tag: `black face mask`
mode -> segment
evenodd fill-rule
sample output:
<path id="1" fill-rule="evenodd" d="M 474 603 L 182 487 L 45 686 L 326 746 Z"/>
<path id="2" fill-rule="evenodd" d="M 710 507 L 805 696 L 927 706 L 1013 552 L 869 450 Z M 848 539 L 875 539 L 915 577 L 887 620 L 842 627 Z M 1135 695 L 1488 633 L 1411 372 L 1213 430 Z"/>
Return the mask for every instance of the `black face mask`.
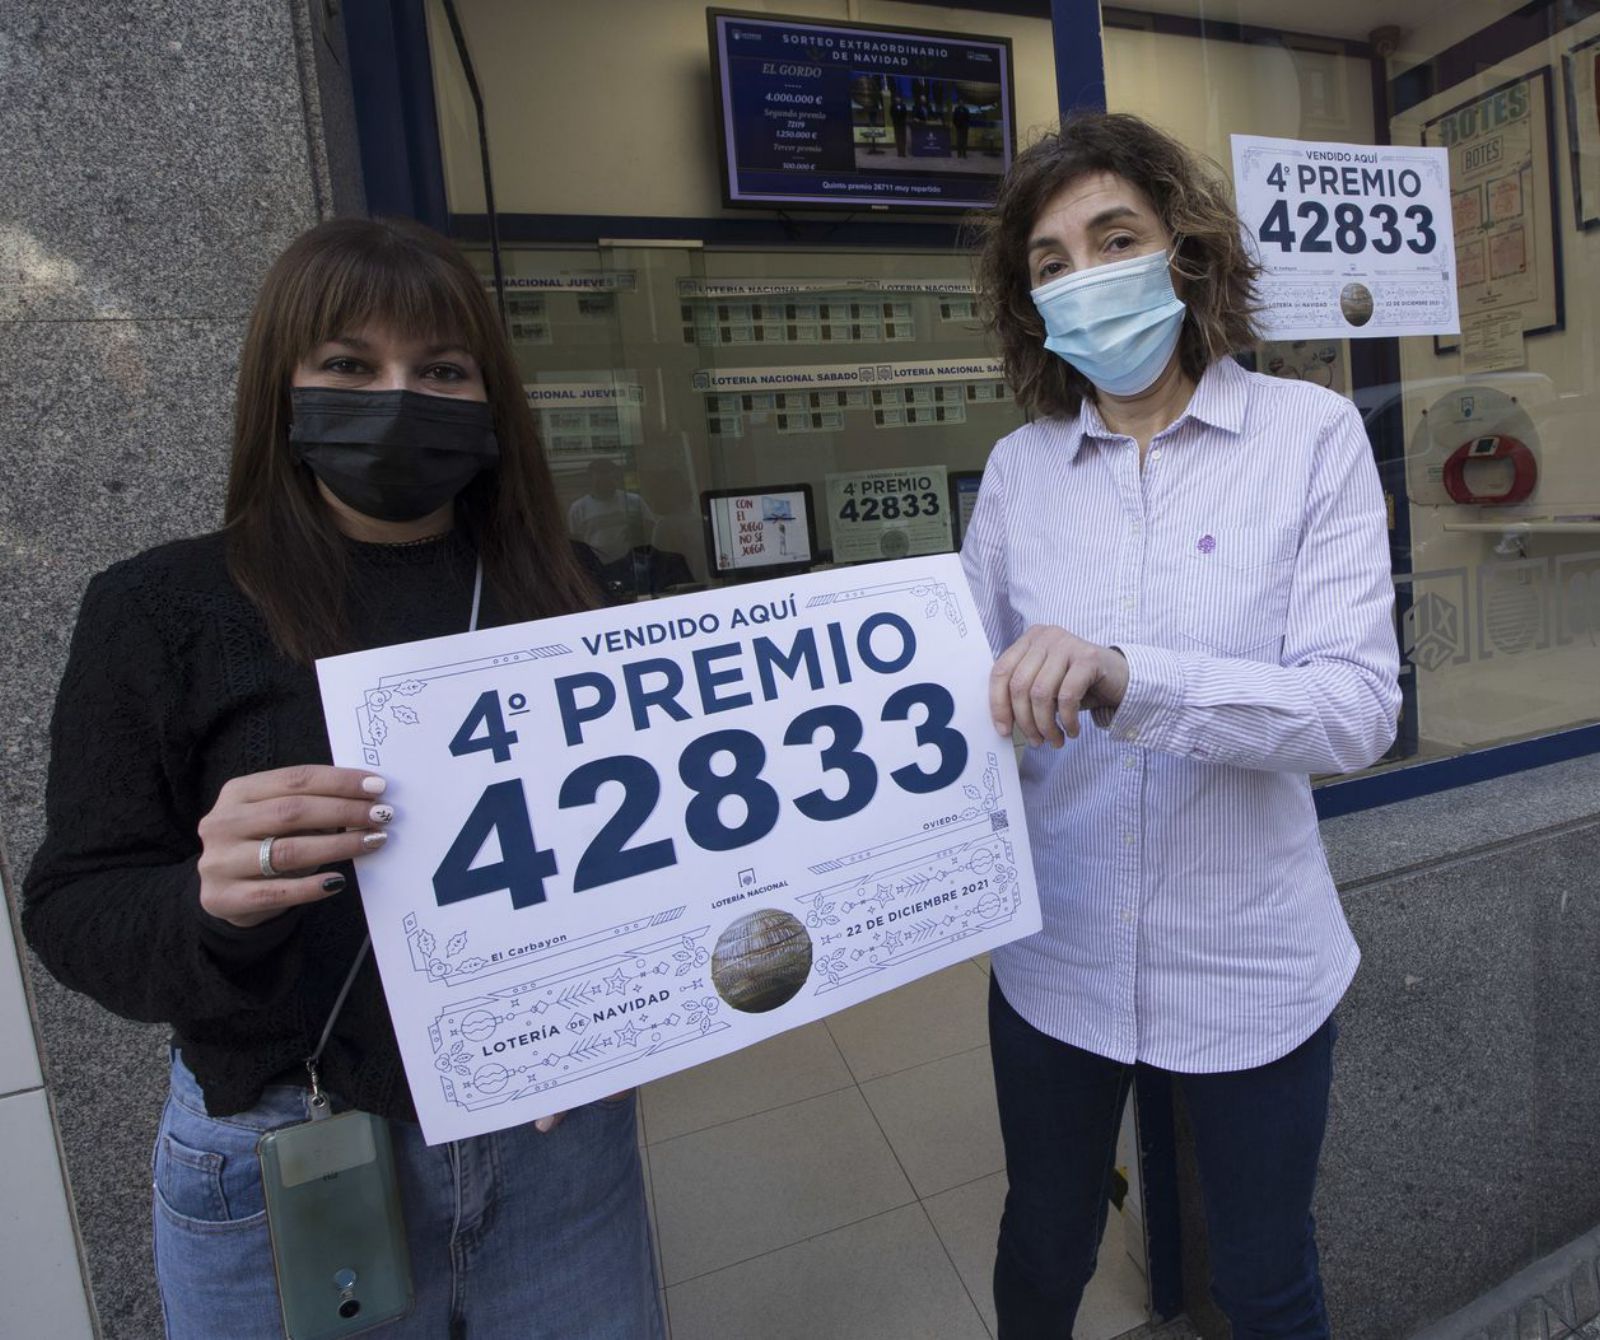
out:
<path id="1" fill-rule="evenodd" d="M 292 388 L 289 438 L 296 460 L 304 462 L 339 500 L 367 517 L 396 522 L 419 520 L 450 502 L 478 473 L 499 461 L 499 449 L 487 403 L 401 391 L 372 392 L 322 388 Z"/>

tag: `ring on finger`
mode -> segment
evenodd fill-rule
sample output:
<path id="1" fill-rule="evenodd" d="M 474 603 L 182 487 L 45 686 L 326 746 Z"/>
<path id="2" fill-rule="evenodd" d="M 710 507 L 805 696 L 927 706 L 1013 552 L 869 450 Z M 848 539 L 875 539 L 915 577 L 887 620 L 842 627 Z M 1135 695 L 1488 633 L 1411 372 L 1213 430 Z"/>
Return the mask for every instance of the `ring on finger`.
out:
<path id="1" fill-rule="evenodd" d="M 258 865 L 261 877 L 265 879 L 271 879 L 280 878 L 284 873 L 274 866 L 272 860 L 272 847 L 277 838 L 270 836 L 262 839 L 258 849 Z"/>

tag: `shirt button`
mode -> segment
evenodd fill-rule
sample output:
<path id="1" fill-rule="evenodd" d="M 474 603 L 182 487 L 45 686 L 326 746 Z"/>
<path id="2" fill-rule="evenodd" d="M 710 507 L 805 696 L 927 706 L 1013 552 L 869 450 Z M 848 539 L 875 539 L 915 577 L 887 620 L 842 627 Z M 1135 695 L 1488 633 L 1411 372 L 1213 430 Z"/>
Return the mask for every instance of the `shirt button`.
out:
<path id="1" fill-rule="evenodd" d="M 1131 742 L 1137 741 L 1139 734 L 1137 727 L 1126 727 L 1122 733 L 1121 738 L 1126 741 Z"/>
<path id="2" fill-rule="evenodd" d="M 1127 832 L 1123 834 L 1123 842 L 1125 846 L 1133 846 L 1136 840 L 1135 834 L 1131 832 Z"/>
<path id="3" fill-rule="evenodd" d="M 1124 756 L 1123 766 L 1125 770 L 1130 770 L 1136 768 L 1138 764 L 1138 757 L 1135 752 L 1131 751 Z"/>
<path id="4" fill-rule="evenodd" d="M 1155 448 L 1149 453 L 1152 460 L 1160 459 L 1162 455 L 1162 448 Z"/>
<path id="5" fill-rule="evenodd" d="M 1131 924 L 1134 920 L 1134 915 L 1131 910 L 1124 908 L 1119 911 L 1119 919 L 1125 924 Z"/>

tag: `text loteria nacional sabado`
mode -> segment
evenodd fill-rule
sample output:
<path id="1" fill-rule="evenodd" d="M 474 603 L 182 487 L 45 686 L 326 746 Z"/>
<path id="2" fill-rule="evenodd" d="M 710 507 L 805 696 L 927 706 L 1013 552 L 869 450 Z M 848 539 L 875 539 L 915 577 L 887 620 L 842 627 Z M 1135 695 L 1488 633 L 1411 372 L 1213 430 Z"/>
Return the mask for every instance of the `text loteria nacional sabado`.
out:
<path id="1" fill-rule="evenodd" d="M 1000 360 L 991 358 L 873 364 L 798 365 L 698 370 L 691 375 L 693 389 L 702 392 L 872 387 L 968 380 L 999 380 L 1004 376 Z"/>
<path id="2" fill-rule="evenodd" d="M 317 664 L 335 762 L 382 773 L 399 815 L 386 848 L 360 861 L 360 891 L 419 1118 L 429 1142 L 465 1137 L 561 1111 L 746 1046 L 1038 929 L 1039 913 L 1012 749 L 989 724 L 986 685 L 992 659 L 956 556 L 940 555 L 698 594 L 330 658 Z"/>

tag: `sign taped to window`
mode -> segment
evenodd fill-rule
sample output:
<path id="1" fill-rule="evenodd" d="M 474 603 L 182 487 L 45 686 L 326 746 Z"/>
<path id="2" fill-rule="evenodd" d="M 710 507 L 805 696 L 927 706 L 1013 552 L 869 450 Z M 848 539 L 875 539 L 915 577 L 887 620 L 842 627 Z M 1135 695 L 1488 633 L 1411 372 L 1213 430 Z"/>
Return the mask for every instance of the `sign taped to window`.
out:
<path id="1" fill-rule="evenodd" d="M 1232 135 L 1234 173 L 1241 224 L 1264 269 L 1258 287 L 1264 306 L 1259 318 L 1265 337 L 1274 340 L 1367 338 L 1456 333 L 1459 329 L 1448 156 L 1442 148 L 1356 145 Z"/>

